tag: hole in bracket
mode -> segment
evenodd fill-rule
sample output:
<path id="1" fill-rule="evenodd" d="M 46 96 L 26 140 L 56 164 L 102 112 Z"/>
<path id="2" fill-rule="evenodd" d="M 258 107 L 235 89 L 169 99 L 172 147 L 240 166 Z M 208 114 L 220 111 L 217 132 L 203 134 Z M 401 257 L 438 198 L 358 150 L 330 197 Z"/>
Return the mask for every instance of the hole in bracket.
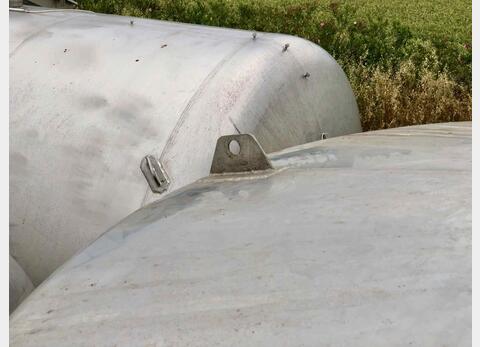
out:
<path id="1" fill-rule="evenodd" d="M 210 173 L 215 174 L 240 173 L 268 170 L 273 168 L 269 159 L 253 135 L 249 134 L 222 135 L 217 141 L 211 168 Z"/>
<path id="2" fill-rule="evenodd" d="M 230 141 L 228 148 L 231 154 L 236 155 L 238 155 L 239 154 L 241 149 L 240 145 L 237 140 L 234 140 Z"/>

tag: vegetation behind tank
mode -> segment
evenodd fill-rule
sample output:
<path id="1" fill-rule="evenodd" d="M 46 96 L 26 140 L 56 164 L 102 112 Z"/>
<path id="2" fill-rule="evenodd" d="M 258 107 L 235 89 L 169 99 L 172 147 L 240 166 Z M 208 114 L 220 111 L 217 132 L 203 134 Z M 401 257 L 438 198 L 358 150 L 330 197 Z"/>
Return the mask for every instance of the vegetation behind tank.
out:
<path id="1" fill-rule="evenodd" d="M 471 99 L 472 70 L 471 31 L 471 2 L 464 0 L 419 0 L 414 2 L 401 0 L 354 0 L 346 2 L 332 2 L 328 0 L 103 0 L 80 0 L 79 4 L 81 8 L 99 12 L 268 32 L 276 32 L 300 36 L 318 44 L 328 51 L 339 63 L 347 74 L 357 98 L 364 130 L 371 130 L 423 123 L 470 120 L 472 116 Z"/>

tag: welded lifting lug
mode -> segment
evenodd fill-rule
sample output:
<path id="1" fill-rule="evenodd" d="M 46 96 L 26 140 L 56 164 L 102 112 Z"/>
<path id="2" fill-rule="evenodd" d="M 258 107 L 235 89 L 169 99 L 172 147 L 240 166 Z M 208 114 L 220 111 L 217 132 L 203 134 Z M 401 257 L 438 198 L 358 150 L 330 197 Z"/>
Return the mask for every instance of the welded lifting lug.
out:
<path id="1" fill-rule="evenodd" d="M 217 141 L 211 168 L 210 173 L 214 174 L 235 173 L 273 169 L 272 165 L 270 161 L 254 136 L 250 134 L 237 134 L 235 135 L 231 135 L 221 136 Z"/>
<path id="2" fill-rule="evenodd" d="M 146 179 L 153 193 L 162 193 L 166 191 L 170 183 L 170 181 L 166 172 L 159 160 L 155 157 L 151 155 L 147 155 L 141 160 L 140 168 Z"/>

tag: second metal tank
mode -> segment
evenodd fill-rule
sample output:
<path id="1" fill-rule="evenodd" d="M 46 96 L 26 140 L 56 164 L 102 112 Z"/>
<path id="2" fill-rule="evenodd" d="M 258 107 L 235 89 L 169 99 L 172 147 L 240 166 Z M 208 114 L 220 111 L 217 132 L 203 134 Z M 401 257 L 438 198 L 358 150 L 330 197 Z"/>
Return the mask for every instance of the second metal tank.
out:
<path id="1" fill-rule="evenodd" d="M 472 253 L 472 218 L 471 123 L 449 123 L 392 129 L 346 136 L 294 147 L 268 155 L 273 169 L 255 173 L 217 174 L 208 176 L 136 211 L 107 232 L 61 267 L 27 298 L 10 318 L 10 346 L 237 346 L 276 346 L 471 347 Z M 249 147 L 240 141 L 240 156 Z M 254 159 L 249 151 L 246 161 Z"/>

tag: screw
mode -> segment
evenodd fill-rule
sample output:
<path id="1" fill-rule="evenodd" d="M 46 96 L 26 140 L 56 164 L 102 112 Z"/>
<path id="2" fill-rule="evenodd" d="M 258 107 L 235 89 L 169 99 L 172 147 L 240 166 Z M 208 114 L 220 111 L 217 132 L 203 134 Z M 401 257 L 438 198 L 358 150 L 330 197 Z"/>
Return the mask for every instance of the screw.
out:
<path id="1" fill-rule="evenodd" d="M 285 52 L 287 51 L 290 45 L 288 44 L 290 43 L 286 43 L 284 46 L 282 51 Z"/>
<path id="2" fill-rule="evenodd" d="M 252 39 L 255 40 L 256 40 L 257 34 L 258 33 L 254 32 L 252 34 Z"/>
<path id="3" fill-rule="evenodd" d="M 305 75 L 304 73 L 302 77 L 306 79 L 308 79 L 310 77 L 310 73 L 308 72 L 305 73 Z"/>

